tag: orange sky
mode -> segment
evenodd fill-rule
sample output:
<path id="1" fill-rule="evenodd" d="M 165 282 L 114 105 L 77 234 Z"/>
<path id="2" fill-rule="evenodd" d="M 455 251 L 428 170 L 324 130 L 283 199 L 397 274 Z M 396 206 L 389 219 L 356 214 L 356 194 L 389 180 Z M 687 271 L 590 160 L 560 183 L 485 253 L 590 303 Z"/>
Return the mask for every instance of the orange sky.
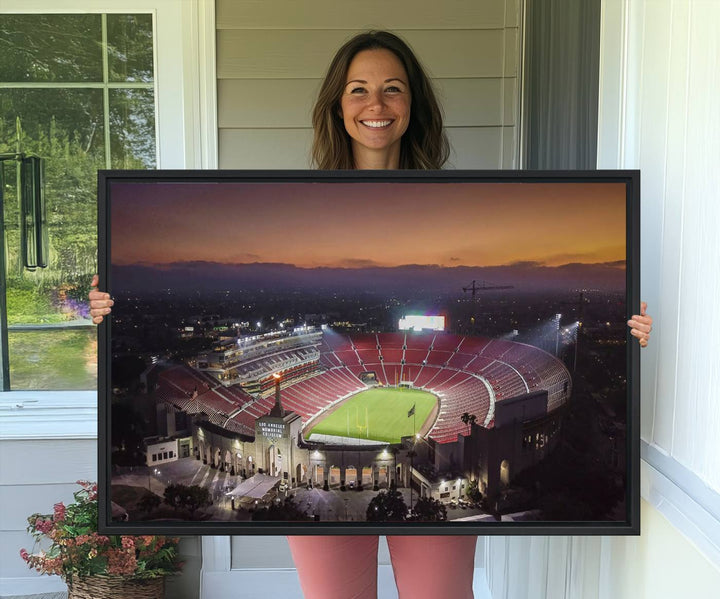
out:
<path id="1" fill-rule="evenodd" d="M 530 260 L 551 266 L 573 262 L 589 263 L 625 260 L 625 185 L 618 183 L 368 183 L 196 183 L 115 183 L 112 192 L 112 264 L 163 263 L 198 260 L 229 263 L 280 262 L 305 267 L 355 267 L 372 265 L 433 264 L 448 266 L 490 266 Z"/>

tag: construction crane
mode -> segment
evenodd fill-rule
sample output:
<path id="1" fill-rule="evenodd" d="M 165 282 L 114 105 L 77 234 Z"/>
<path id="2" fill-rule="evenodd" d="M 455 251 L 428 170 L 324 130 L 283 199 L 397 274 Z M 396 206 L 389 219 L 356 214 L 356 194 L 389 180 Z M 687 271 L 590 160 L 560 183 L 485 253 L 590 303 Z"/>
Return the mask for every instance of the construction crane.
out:
<path id="1" fill-rule="evenodd" d="M 476 292 L 480 291 L 499 290 L 511 289 L 515 287 L 512 285 L 495 285 L 487 281 L 481 280 L 480 282 L 483 286 L 477 286 L 477 281 L 473 280 L 471 286 L 465 287 L 462 288 L 464 292 L 470 291 L 473 302 L 476 298 Z"/>
<path id="2" fill-rule="evenodd" d="M 480 314 L 478 311 L 478 307 L 479 303 L 476 299 L 476 294 L 481 291 L 502 290 L 515 288 L 513 285 L 496 285 L 484 280 L 479 281 L 480 285 L 478 287 L 478 281 L 474 280 L 470 286 L 462 288 L 464 292 L 471 292 L 472 304 L 473 305 L 471 319 L 470 317 L 471 329 L 474 330 L 476 326 L 477 318 Z"/>

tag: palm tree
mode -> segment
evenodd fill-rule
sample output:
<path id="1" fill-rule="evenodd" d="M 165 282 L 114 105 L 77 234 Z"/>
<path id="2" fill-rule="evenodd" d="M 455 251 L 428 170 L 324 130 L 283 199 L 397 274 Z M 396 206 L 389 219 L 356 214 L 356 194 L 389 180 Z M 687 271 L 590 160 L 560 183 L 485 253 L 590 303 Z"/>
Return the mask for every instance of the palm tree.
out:
<path id="1" fill-rule="evenodd" d="M 461 421 L 468 426 L 468 435 L 470 434 L 471 426 L 477 423 L 477 416 L 473 414 L 467 413 L 469 412 L 464 412 L 461 416 Z"/>

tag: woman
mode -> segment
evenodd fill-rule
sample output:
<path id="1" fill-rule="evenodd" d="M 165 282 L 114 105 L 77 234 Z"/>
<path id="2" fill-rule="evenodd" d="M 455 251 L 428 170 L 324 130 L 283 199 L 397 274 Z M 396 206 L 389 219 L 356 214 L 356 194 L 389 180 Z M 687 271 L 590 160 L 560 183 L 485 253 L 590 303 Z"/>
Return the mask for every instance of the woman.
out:
<path id="1" fill-rule="evenodd" d="M 320 169 L 440 169 L 449 156 L 448 143 L 442 128 L 442 116 L 429 79 L 409 47 L 399 37 L 387 32 L 370 32 L 355 36 L 337 52 L 324 79 L 312 117 L 314 132 L 312 155 L 314 164 Z M 288 538 L 305 596 L 309 599 L 369 599 L 377 596 L 377 536 L 298 536 Z M 388 543 L 400 599 L 473 598 L 472 585 L 476 536 L 389 536 Z M 642 345 L 646 345 L 652 323 L 643 303 L 641 314 L 632 317 L 628 324 Z M 90 294 L 92 320 L 98 324 L 113 304 L 108 294 L 93 290 Z"/>

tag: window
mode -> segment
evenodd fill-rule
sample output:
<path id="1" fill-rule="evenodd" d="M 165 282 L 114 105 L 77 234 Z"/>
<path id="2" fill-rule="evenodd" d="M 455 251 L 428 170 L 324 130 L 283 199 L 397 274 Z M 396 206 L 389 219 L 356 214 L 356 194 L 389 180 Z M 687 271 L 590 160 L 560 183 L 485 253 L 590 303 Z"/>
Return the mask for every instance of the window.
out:
<path id="1" fill-rule="evenodd" d="M 97 382 L 97 332 L 88 317 L 86 299 L 92 275 L 96 270 L 97 238 L 96 171 L 101 168 L 155 168 L 156 158 L 153 21 L 151 14 L 4 14 L 0 24 L 0 43 L 3 58 L 0 64 L 0 147 L 3 201 L 2 226 L 6 277 L 6 313 L 2 315 L 4 344 L 0 345 L 4 389 L 95 389 Z M 18 154 L 44 158 L 44 216 L 48 248 L 47 268 L 26 268 L 21 251 L 21 199 L 17 186 Z"/>

